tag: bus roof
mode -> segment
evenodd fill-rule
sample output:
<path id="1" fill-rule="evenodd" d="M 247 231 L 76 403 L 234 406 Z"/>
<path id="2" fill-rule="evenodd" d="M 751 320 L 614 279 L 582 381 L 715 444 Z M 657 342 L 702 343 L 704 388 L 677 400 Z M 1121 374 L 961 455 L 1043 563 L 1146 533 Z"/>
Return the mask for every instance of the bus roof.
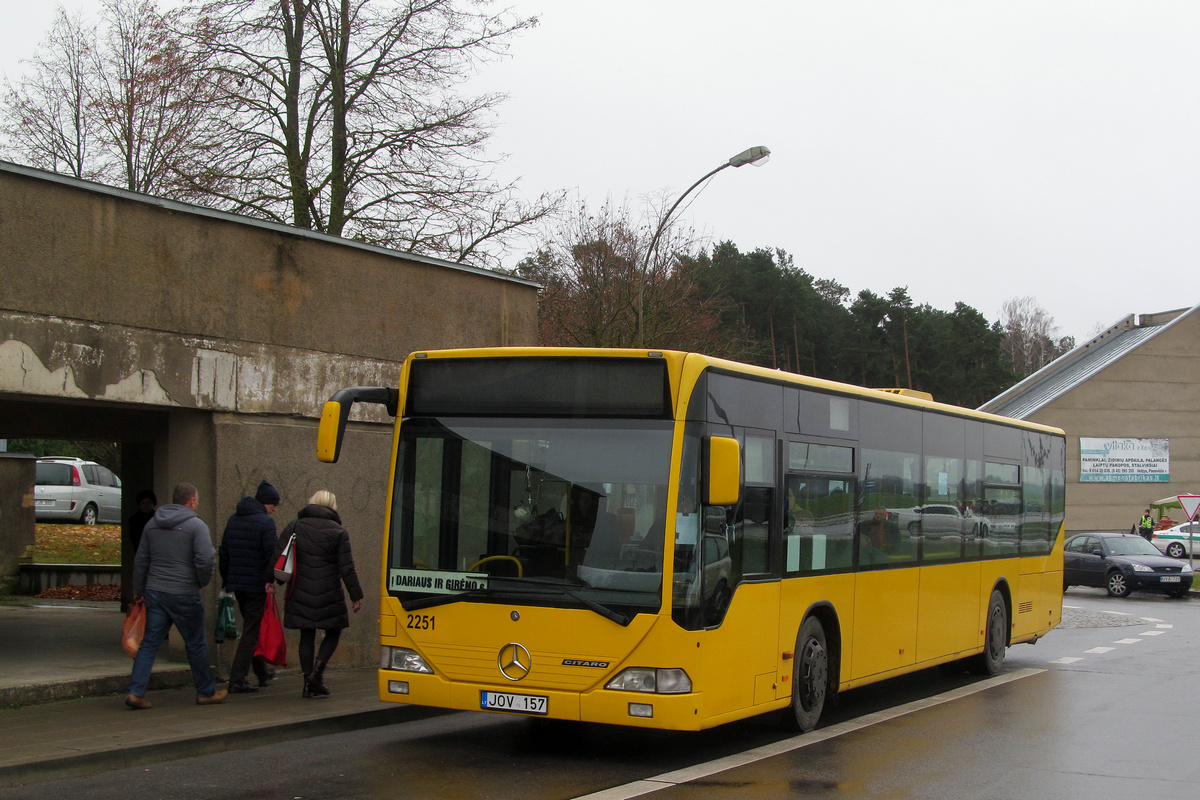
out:
<path id="1" fill-rule="evenodd" d="M 434 358 L 528 358 L 563 357 L 662 358 L 668 361 L 671 374 L 677 376 L 685 365 L 698 371 L 709 368 L 736 375 L 899 405 L 903 405 L 1063 436 L 1063 429 L 944 403 L 896 390 L 871 388 L 748 364 L 702 354 L 681 351 L 625 348 L 547 347 L 491 347 L 414 351 L 406 360 L 406 367 L 413 359 Z"/>

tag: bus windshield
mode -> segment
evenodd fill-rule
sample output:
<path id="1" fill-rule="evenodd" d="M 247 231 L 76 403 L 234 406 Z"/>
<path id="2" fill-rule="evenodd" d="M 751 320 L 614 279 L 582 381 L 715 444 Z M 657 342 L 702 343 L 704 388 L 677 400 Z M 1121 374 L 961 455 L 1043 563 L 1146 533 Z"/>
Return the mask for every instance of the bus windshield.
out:
<path id="1" fill-rule="evenodd" d="M 667 479 L 670 468 L 673 423 L 667 420 L 440 418 L 408 418 L 402 421 L 388 547 L 388 590 L 409 609 L 462 600 L 589 608 L 624 624 L 636 613 L 658 611 L 661 601 Z"/>

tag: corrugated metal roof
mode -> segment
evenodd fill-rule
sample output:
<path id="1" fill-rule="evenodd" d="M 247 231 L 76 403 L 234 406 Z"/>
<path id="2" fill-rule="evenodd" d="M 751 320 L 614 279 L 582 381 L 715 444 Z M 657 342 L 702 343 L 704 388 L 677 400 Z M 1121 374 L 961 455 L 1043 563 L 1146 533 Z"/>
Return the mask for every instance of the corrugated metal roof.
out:
<path id="1" fill-rule="evenodd" d="M 1130 327 L 1133 318 L 1129 317 L 1096 338 L 1064 355 L 1000 395 L 979 407 L 980 410 L 1016 419 L 1026 419 L 1034 413 L 1089 379 L 1200 308 L 1196 306 L 1179 314 L 1167 323 Z"/>

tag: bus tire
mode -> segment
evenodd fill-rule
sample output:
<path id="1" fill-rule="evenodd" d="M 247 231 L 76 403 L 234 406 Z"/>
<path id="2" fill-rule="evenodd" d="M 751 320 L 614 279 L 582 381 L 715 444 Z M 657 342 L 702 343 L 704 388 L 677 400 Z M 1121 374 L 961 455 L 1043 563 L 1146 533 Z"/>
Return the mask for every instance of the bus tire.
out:
<path id="1" fill-rule="evenodd" d="M 809 732 L 815 728 L 824 708 L 828 692 L 829 676 L 829 655 L 824 628 L 818 618 L 809 616 L 802 625 L 797 636 L 793 669 L 793 687 L 791 709 L 794 724 L 801 732 Z"/>
<path id="2" fill-rule="evenodd" d="M 994 675 L 1000 672 L 1005 656 L 1009 623 L 1007 610 L 1003 596 L 999 590 L 993 590 L 989 603 L 988 613 L 985 623 L 985 643 L 983 652 L 971 660 L 972 671 L 978 674 Z"/>

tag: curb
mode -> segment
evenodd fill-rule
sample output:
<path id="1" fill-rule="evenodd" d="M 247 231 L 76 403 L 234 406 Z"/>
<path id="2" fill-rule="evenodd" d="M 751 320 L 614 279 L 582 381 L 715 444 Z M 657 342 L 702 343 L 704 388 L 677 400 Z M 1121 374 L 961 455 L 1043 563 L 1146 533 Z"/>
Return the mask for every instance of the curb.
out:
<path id="1" fill-rule="evenodd" d="M 84 678 L 47 683 L 31 684 L 0 688 L 0 706 L 19 705 L 24 706 L 62 700 L 123 693 L 128 689 L 129 675 L 117 675 L 93 678 Z M 154 670 L 151 674 L 149 688 L 154 690 L 179 688 L 193 684 L 189 667 Z"/>
<path id="2" fill-rule="evenodd" d="M 254 747 L 417 720 L 450 712 L 440 709 L 400 705 L 315 719 L 212 734 L 171 741 L 50 759 L 44 761 L 0 767 L 0 787 L 6 788 L 158 763 L 176 759 L 244 750 Z"/>

